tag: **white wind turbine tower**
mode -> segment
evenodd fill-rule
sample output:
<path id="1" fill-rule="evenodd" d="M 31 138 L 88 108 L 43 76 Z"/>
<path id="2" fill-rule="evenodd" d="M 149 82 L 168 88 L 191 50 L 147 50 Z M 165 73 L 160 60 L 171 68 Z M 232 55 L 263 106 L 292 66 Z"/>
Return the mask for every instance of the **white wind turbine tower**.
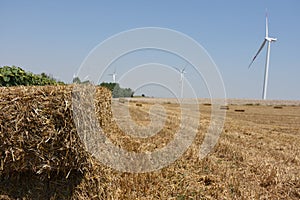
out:
<path id="1" fill-rule="evenodd" d="M 181 98 L 183 98 L 183 87 L 184 83 L 183 85 L 184 79 L 184 74 L 186 73 L 185 68 L 187 67 L 184 67 L 184 68 L 180 70 L 181 69 L 176 68 L 180 73 L 180 82 L 181 86 L 180 84 L 181 90 Z"/>
<path id="2" fill-rule="evenodd" d="M 270 53 L 270 49 L 271 43 L 277 41 L 277 38 L 275 38 L 269 37 L 268 32 L 268 17 L 266 13 L 266 34 L 263 42 L 258 51 L 252 60 L 248 68 L 250 68 L 252 64 L 265 45 L 267 42 L 268 44 L 266 58 L 265 68 L 264 81 L 263 89 L 262 98 L 264 101 L 266 98 L 267 91 L 268 77 L 269 63 Z"/>
<path id="3" fill-rule="evenodd" d="M 112 76 L 113 82 L 114 83 L 116 83 L 116 74 L 117 76 L 116 72 L 116 68 L 113 73 L 108 75 Z"/>

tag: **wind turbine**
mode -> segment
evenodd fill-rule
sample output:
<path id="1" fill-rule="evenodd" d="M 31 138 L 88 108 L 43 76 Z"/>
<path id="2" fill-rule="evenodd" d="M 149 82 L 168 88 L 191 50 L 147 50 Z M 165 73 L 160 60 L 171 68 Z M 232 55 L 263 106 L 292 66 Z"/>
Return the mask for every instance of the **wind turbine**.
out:
<path id="1" fill-rule="evenodd" d="M 258 51 L 252 60 L 248 68 L 250 68 L 252 64 L 265 45 L 267 42 L 268 44 L 267 48 L 266 61 L 265 66 L 264 83 L 263 88 L 262 99 L 265 100 L 266 98 L 267 91 L 268 77 L 269 63 L 270 53 L 270 49 L 271 43 L 277 41 L 277 38 L 275 38 L 269 37 L 268 32 L 268 17 L 266 13 L 266 31 L 264 40 Z"/>
<path id="2" fill-rule="evenodd" d="M 181 98 L 183 98 L 183 89 L 184 75 L 186 73 L 185 68 L 187 67 L 184 67 L 184 68 L 180 70 L 181 69 L 176 68 L 180 73 L 180 77 L 181 91 Z"/>
<path id="3" fill-rule="evenodd" d="M 113 73 L 108 75 L 112 76 L 113 82 L 114 83 L 116 83 L 116 74 L 117 76 L 116 72 L 116 68 Z"/>

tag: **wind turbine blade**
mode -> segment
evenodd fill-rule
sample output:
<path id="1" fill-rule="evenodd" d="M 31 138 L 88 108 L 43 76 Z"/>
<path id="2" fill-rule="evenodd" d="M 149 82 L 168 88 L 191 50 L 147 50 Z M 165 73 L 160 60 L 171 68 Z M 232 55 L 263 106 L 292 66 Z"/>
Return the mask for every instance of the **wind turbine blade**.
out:
<path id="1" fill-rule="evenodd" d="M 183 69 L 184 72 L 189 63 L 186 63 Z"/>
<path id="2" fill-rule="evenodd" d="M 87 81 L 89 77 L 89 75 L 88 75 L 84 77 L 83 81 Z"/>
<path id="3" fill-rule="evenodd" d="M 178 72 L 182 72 L 181 71 L 179 68 L 175 67 L 175 68 Z"/>
<path id="4" fill-rule="evenodd" d="M 268 16 L 266 11 L 266 37 L 268 37 Z"/>
<path id="5" fill-rule="evenodd" d="M 248 67 L 249 69 L 256 58 L 263 48 L 266 43 L 267 40 L 265 39 L 260 47 L 258 51 L 252 60 Z"/>

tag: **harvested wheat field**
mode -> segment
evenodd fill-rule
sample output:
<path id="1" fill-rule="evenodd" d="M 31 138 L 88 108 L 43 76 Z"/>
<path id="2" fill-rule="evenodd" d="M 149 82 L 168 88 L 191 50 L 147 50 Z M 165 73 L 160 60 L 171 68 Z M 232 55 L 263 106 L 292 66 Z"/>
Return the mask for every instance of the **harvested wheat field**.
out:
<path id="1" fill-rule="evenodd" d="M 300 199 L 300 103 L 271 101 L 266 102 L 246 100 L 230 100 L 227 106 L 219 108 L 227 111 L 224 127 L 217 144 L 203 160 L 198 159 L 199 148 L 202 143 L 211 119 L 211 104 L 205 100 L 199 100 L 200 116 L 200 125 L 193 143 L 181 157 L 166 167 L 152 172 L 140 173 L 120 172 L 103 164 L 87 151 L 76 130 L 76 126 L 80 121 L 73 120 L 72 101 L 77 95 L 72 86 L 51 86 L 47 87 L 22 87 L 0 88 L 0 199 L 179 199 Z M 115 145 L 132 152 L 151 152 L 164 147 L 174 138 L 174 134 L 180 125 L 180 107 L 175 101 L 155 99 L 112 99 L 108 90 L 98 87 L 94 92 L 95 114 L 106 136 Z M 116 122 L 129 120 L 112 114 L 125 106 L 129 107 L 131 119 L 142 126 L 150 123 L 149 111 L 154 103 L 160 103 L 166 111 L 166 118 L 164 126 L 157 134 L 146 138 L 136 138 L 121 130 Z M 115 112 L 111 111 L 111 103 L 117 106 Z M 194 110 L 190 110 L 190 118 L 197 114 Z"/>

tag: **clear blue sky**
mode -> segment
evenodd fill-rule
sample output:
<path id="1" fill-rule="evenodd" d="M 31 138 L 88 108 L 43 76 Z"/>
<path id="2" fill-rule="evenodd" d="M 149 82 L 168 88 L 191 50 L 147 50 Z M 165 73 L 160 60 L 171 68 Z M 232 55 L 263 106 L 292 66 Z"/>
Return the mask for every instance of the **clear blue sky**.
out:
<path id="1" fill-rule="evenodd" d="M 268 97 L 270 99 L 300 99 L 300 38 L 300 1 L 296 0 L 279 1 L 269 0 L 252 0 L 246 1 L 234 0 L 218 1 L 214 0 L 198 1 L 161 1 L 157 0 L 151 1 L 66 1 L 55 0 L 47 1 L 29 0 L 25 1 L 5 0 L 0 0 L 0 66 L 7 65 L 16 65 L 34 73 L 46 72 L 66 82 L 71 82 L 74 73 L 76 73 L 83 60 L 94 47 L 107 38 L 122 31 L 140 27 L 162 27 L 177 30 L 193 38 L 205 48 L 218 66 L 224 81 L 228 98 L 260 98 L 262 89 L 265 57 L 265 49 L 249 71 L 247 67 L 264 38 L 265 11 L 267 7 L 269 15 L 269 29 L 270 35 L 278 38 L 277 43 L 272 43 L 270 63 Z M 189 78 L 189 72 L 185 76 Z"/>

